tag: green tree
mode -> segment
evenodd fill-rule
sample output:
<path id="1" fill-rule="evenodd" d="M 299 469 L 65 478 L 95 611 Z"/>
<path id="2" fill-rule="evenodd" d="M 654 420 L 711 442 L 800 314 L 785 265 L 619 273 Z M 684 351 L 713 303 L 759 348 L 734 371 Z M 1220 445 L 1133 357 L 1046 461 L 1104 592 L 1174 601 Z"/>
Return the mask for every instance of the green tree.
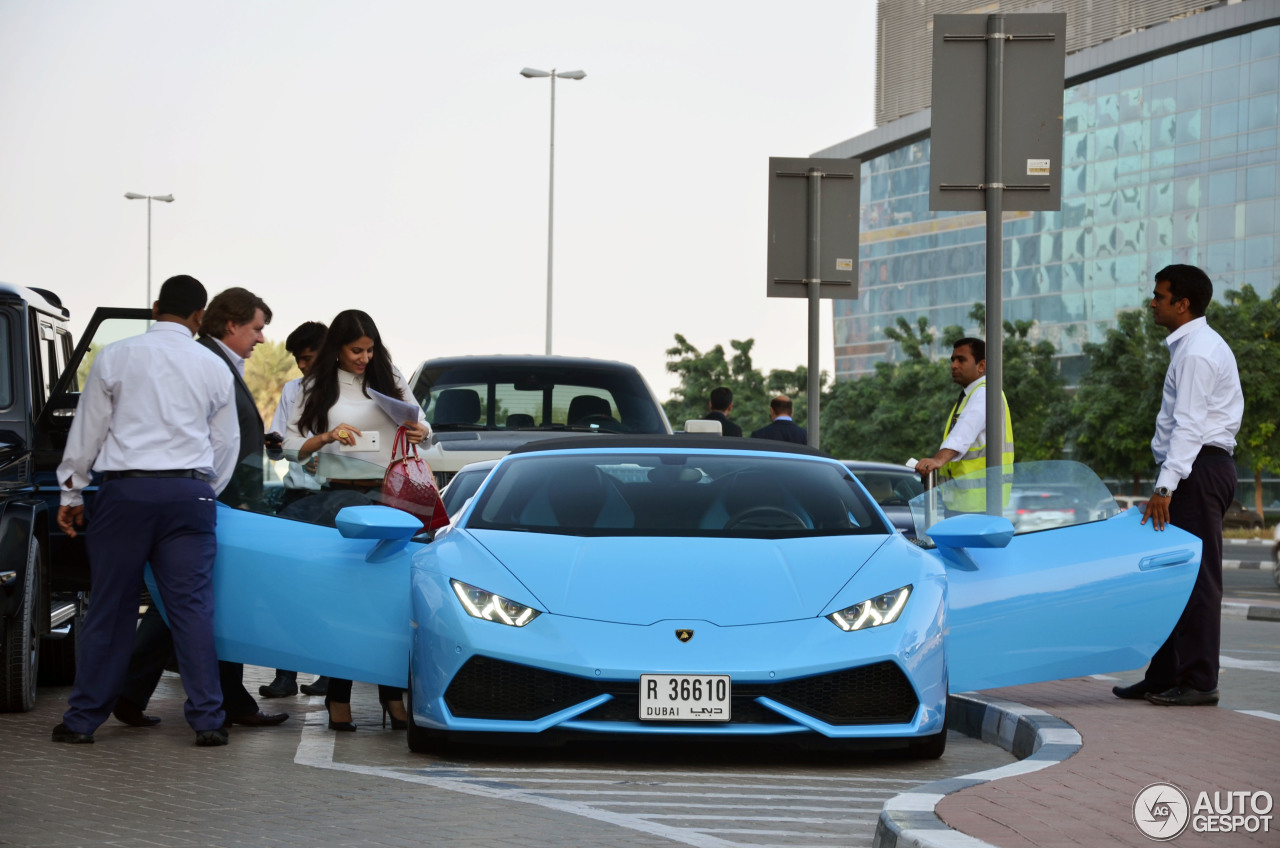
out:
<path id="1" fill-rule="evenodd" d="M 293 357 L 285 348 L 283 342 L 266 342 L 256 346 L 245 364 L 244 379 L 253 395 L 257 408 L 268 426 L 278 404 L 282 388 L 285 383 L 300 376 Z"/>
<path id="2" fill-rule="evenodd" d="M 1101 476 L 1132 480 L 1133 494 L 1140 494 L 1141 481 L 1156 471 L 1150 445 L 1161 399 L 1164 376 L 1168 365 L 1168 352 L 1164 343 L 1165 331 L 1156 327 L 1146 313 L 1134 310 L 1117 314 L 1117 328 L 1108 330 L 1103 342 L 1085 344 L 1083 349 L 1090 367 L 1082 376 L 1068 415 L 1057 419 L 1074 445 L 1075 458 L 1088 465 Z"/>
<path id="3" fill-rule="evenodd" d="M 674 428 L 679 429 L 687 419 L 703 418 L 708 411 L 709 396 L 712 388 L 727 386 L 734 394 L 733 420 L 747 433 L 767 423 L 767 390 L 764 376 L 753 365 L 751 355 L 754 339 L 730 341 L 733 356 L 727 357 L 724 348 L 719 344 L 704 353 L 695 347 L 682 335 L 677 333 L 674 337 L 677 344 L 667 350 L 666 371 L 680 375 L 680 383 L 672 391 L 672 397 L 662 405 Z"/>
<path id="4" fill-rule="evenodd" d="M 1245 407 L 1241 429 L 1237 435 L 1237 459 L 1254 473 L 1254 504 L 1260 515 L 1263 509 L 1262 476 L 1263 470 L 1280 471 L 1280 433 L 1276 430 L 1280 417 L 1280 380 L 1276 379 L 1274 363 L 1280 358 L 1280 287 L 1275 288 L 1267 298 L 1260 297 L 1250 285 L 1244 285 L 1240 291 L 1227 291 L 1210 305 L 1207 314 L 1209 324 L 1219 332 L 1232 348 L 1238 365 Z"/>
<path id="5" fill-rule="evenodd" d="M 927 359 L 926 351 L 931 349 L 935 336 L 929 329 L 927 319 L 920 317 L 915 326 L 900 316 L 896 327 L 886 328 L 886 335 L 900 345 L 907 357 L 902 363 L 877 363 L 874 373 L 855 380 L 837 381 L 823 400 L 821 437 L 823 450 L 841 458 L 901 463 L 912 457 L 932 456 L 940 442 L 948 410 L 944 401 L 954 394 L 948 365 Z"/>

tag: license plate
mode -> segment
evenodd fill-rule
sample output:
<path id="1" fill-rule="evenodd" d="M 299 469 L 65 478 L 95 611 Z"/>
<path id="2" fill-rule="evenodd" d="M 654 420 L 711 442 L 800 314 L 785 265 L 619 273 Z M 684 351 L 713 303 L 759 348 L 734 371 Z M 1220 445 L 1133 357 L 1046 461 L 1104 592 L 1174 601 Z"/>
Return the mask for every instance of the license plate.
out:
<path id="1" fill-rule="evenodd" d="M 729 675 L 645 674 L 640 676 L 640 719 L 660 721 L 729 721 L 731 716 L 731 681 Z"/>

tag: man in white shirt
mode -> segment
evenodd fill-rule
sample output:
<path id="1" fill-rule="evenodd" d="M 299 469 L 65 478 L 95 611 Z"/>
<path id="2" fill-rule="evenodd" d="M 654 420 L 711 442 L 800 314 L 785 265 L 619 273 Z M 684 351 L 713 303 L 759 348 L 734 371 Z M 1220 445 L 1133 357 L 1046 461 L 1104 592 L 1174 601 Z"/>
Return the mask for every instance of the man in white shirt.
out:
<path id="1" fill-rule="evenodd" d="M 944 504 L 950 512 L 982 513 L 986 511 L 986 477 L 975 473 L 986 469 L 986 370 L 985 341 L 975 338 L 962 338 L 954 342 L 950 365 L 953 382 L 961 387 L 961 392 L 951 410 L 944 428 L 944 441 L 934 456 L 919 461 L 914 468 L 923 478 L 936 470 L 941 470 L 941 481 L 965 478 L 943 489 Z M 1003 503 L 1008 504 L 1015 455 L 1012 423 L 1006 399 L 1004 405 L 1005 434 L 1001 464 L 1006 482 L 1003 488 Z"/>
<path id="2" fill-rule="evenodd" d="M 199 326 L 201 335 L 196 343 L 208 349 L 230 374 L 234 385 L 234 405 L 239 433 L 238 459 L 230 481 L 217 499 L 236 508 L 250 508 L 262 499 L 263 424 L 251 391 L 244 380 L 244 367 L 255 346 L 263 342 L 263 327 L 272 320 L 271 310 L 262 299 L 244 288 L 232 287 L 219 293 L 210 301 Z M 133 726 L 146 727 L 159 723 L 159 719 L 143 713 L 163 672 L 170 645 L 168 630 L 156 612 L 149 609 L 139 624 L 126 679 L 113 712 L 118 719 Z M 255 727 L 278 725 L 288 719 L 288 713 L 267 714 L 260 710 L 256 701 L 243 685 L 243 664 L 220 662 L 220 682 L 227 722 Z"/>
<path id="3" fill-rule="evenodd" d="M 212 571 L 216 550 L 215 497 L 229 482 L 240 446 L 232 378 L 223 363 L 192 340 L 205 311 L 206 291 L 196 279 L 182 274 L 165 281 L 152 310 L 156 321 L 145 334 L 105 346 L 97 355 L 84 386 L 57 476 L 63 488 L 57 523 L 72 538 L 88 523 L 87 543 L 94 602 L 78 642 L 76 679 L 63 720 L 52 732 L 53 742 L 93 743 L 93 733 L 111 711 L 123 682 L 133 641 L 144 566 L 149 562 L 171 623 L 186 695 L 185 714 L 200 746 L 227 744 L 213 633 Z M 102 480 L 87 517 L 81 493 L 95 471 Z"/>
<path id="4" fill-rule="evenodd" d="M 1155 530 L 1162 531 L 1168 522 L 1199 537 L 1203 542 L 1200 570 L 1190 598 L 1173 632 L 1153 657 L 1142 682 L 1112 689 L 1119 698 L 1142 698 L 1159 705 L 1214 705 L 1219 701 L 1218 685 L 1222 583 L 1222 519 L 1235 493 L 1237 474 L 1232 456 L 1245 404 L 1234 354 L 1221 336 L 1207 325 L 1204 315 L 1212 296 L 1212 282 L 1199 267 L 1173 264 L 1157 272 L 1151 307 L 1155 323 L 1170 330 L 1166 343 L 1171 353 L 1151 450 L 1161 469 L 1141 523 L 1151 520 Z"/>

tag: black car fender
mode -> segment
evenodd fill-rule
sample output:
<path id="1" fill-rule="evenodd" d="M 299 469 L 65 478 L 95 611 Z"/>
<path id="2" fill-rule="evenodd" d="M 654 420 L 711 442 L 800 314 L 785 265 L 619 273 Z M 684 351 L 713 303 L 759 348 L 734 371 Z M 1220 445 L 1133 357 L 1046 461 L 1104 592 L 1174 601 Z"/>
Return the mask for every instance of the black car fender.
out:
<path id="1" fill-rule="evenodd" d="M 9 580 L 0 579 L 0 618 L 6 619 L 15 614 L 23 596 L 22 588 L 28 579 L 38 579 L 35 611 L 44 618 L 39 624 L 41 633 L 49 630 L 49 574 L 47 569 L 36 575 L 28 575 L 27 554 L 31 538 L 35 535 L 42 549 L 47 549 L 48 509 L 42 501 L 27 499 L 0 500 L 0 564 L 0 575 L 14 574 Z"/>

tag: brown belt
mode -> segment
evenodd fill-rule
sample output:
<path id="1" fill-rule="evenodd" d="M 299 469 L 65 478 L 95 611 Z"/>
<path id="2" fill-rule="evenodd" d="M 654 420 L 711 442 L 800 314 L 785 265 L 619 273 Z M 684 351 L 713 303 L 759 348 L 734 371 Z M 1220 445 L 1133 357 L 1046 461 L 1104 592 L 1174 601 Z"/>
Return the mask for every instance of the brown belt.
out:
<path id="1" fill-rule="evenodd" d="M 330 488 L 352 489 L 362 491 L 379 488 L 383 482 L 379 479 L 330 479 L 326 481 Z"/>

